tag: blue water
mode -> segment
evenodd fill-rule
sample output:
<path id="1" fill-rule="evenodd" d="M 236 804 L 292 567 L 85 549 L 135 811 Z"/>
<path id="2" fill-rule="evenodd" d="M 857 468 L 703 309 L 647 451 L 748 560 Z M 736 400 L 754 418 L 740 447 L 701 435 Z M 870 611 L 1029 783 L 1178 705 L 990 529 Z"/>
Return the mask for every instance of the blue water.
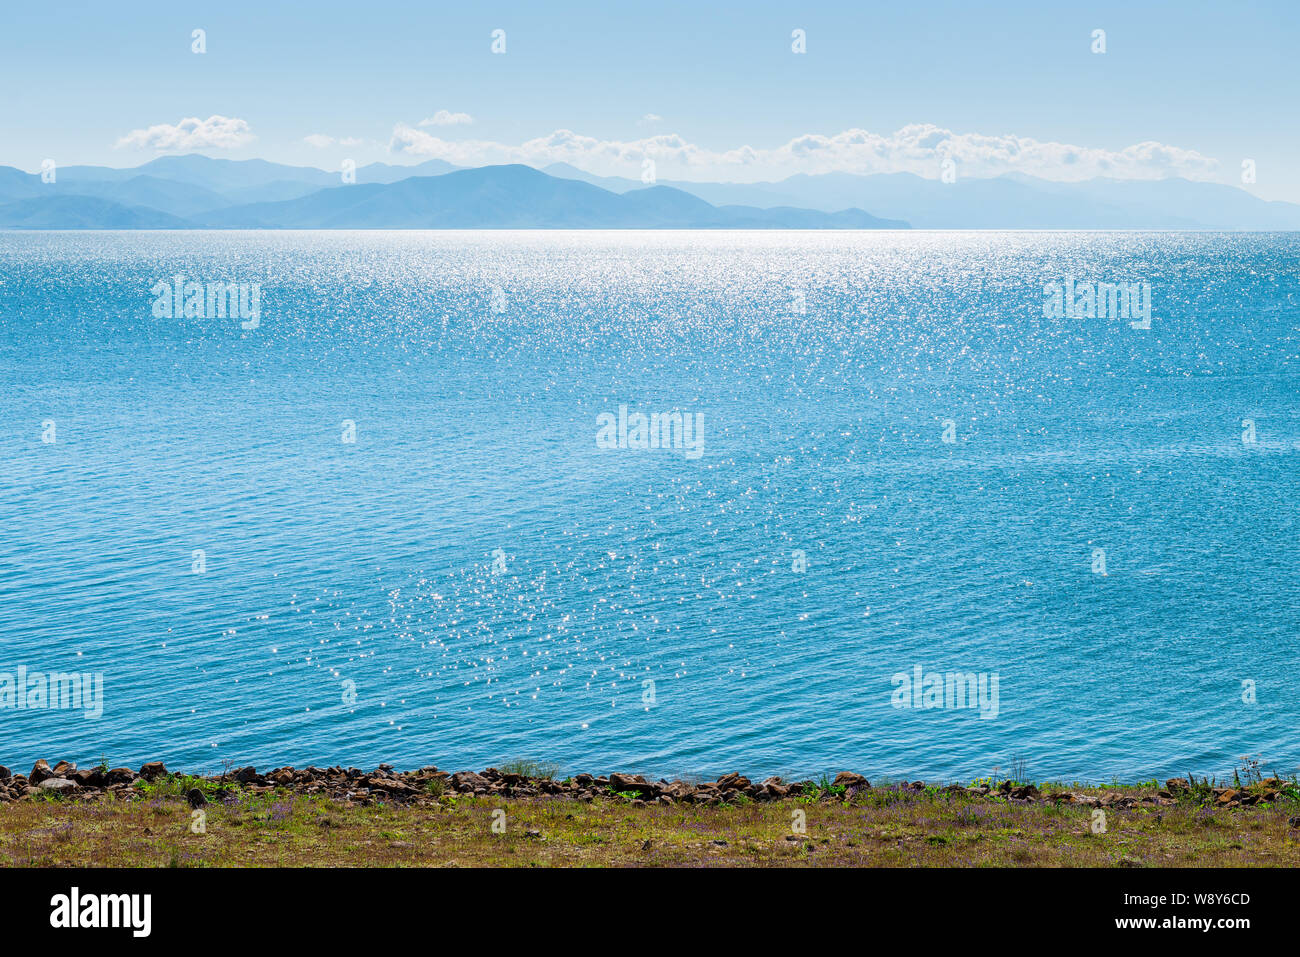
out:
<path id="1" fill-rule="evenodd" d="M 1300 240 L 1295 233 L 408 232 L 2 233 L 0 246 L 0 670 L 102 672 L 103 717 L 68 710 L 0 709 L 0 762 L 24 768 L 38 757 L 134 764 L 150 758 L 201 771 L 242 763 L 481 767 L 518 757 L 556 761 L 568 772 L 812 774 L 844 768 L 931 780 L 983 775 L 1023 758 L 1031 777 L 1098 780 L 1226 771 L 1244 754 L 1284 773 L 1300 766 L 1296 669 L 1300 613 Z M 1063 279 L 1150 282 L 1154 317 L 1149 331 L 1120 320 L 1044 318 L 1042 285 Z M 179 272 L 194 280 L 261 283 L 260 327 L 244 331 L 237 319 L 154 318 L 152 285 Z M 597 416 L 628 409 L 702 413 L 704 455 L 597 447 Z M 915 668 L 999 675 L 999 712 L 893 707 L 891 675 Z M 1093 573 L 1094 549 L 1104 548 L 1107 575 Z"/>

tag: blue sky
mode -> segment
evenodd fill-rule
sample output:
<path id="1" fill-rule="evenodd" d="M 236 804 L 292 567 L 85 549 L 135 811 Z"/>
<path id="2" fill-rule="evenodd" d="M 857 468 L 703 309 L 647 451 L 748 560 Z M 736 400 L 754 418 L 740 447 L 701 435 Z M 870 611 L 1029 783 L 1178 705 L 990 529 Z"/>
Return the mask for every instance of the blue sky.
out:
<path id="1" fill-rule="evenodd" d="M 1255 160 L 1257 195 L 1300 202 L 1300 137 L 1293 52 L 1300 44 L 1300 3 L 875 3 L 554 3 L 482 4 L 317 2 L 301 4 L 228 2 L 6 4 L 0 38 L 0 163 L 36 171 L 43 160 L 131 167 L 169 150 L 337 168 L 342 159 L 411 163 L 436 156 L 458 163 L 565 160 L 597 172 L 639 176 L 644 158 L 654 158 L 659 178 L 755 180 L 801 172 L 906 170 L 937 176 L 942 157 L 953 157 L 964 176 L 1017 171 L 1063 180 L 1102 173 L 1128 178 L 1176 174 L 1239 184 L 1242 159 Z M 190 52 L 193 29 L 206 30 L 207 53 Z M 506 54 L 491 54 L 491 32 L 506 30 Z M 792 53 L 791 31 L 806 30 L 807 53 Z M 1091 53 L 1093 29 L 1106 30 L 1106 53 Z M 462 122 L 438 124 L 439 110 Z"/>

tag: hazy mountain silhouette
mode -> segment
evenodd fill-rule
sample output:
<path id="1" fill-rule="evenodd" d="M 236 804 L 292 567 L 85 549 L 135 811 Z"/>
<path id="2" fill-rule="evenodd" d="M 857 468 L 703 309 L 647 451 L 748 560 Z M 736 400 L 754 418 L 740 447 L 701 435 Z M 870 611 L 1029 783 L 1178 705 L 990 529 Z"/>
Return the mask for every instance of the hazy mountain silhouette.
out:
<path id="1" fill-rule="evenodd" d="M 557 178 L 521 164 L 462 170 L 438 176 L 413 177 L 390 184 L 360 184 L 319 191 L 287 202 L 253 204 L 218 210 L 196 219 L 200 224 L 213 227 L 292 228 L 905 228 L 907 223 L 882 220 L 860 210 L 848 209 L 832 213 L 795 209 L 760 209 L 749 207 L 716 207 L 689 193 L 661 186 L 619 194 L 574 180 Z"/>
<path id="2" fill-rule="evenodd" d="M 1300 229 L 1300 204 L 1264 201 L 1237 187 L 1175 178 L 1152 181 L 1100 179 L 1065 184 L 1017 174 L 984 179 L 958 177 L 952 184 L 904 173 L 869 175 L 838 173 L 792 176 L 777 182 L 709 183 L 663 180 L 648 188 L 640 179 L 598 176 L 561 162 L 539 170 L 517 165 L 461 169 L 437 159 L 406 167 L 375 162 L 355 169 L 355 183 L 344 183 L 343 173 L 255 160 L 227 160 L 192 154 L 160 157 L 133 169 L 86 166 L 59 167 L 53 183 L 9 167 L 0 167 L 0 225 L 46 228 L 255 227 L 456 228 L 875 228 L 912 226 L 934 228 L 1113 228 L 1178 227 Z"/>
<path id="3" fill-rule="evenodd" d="M 128 229 L 185 228 L 189 225 L 186 221 L 162 212 L 142 207 L 129 207 L 96 197 L 65 194 L 24 199 L 0 205 L 0 227 L 37 228 L 41 229 L 114 228 Z"/>
<path id="4" fill-rule="evenodd" d="M 865 175 L 832 173 L 813 175 L 798 174 L 776 182 L 718 183 L 660 180 L 661 184 L 685 191 L 715 204 L 742 204 L 761 207 L 792 206 L 823 211 L 853 207 L 868 209 L 879 217 L 905 218 L 915 228 L 1098 228 L 1193 227 L 1300 229 L 1300 205 L 1262 200 L 1237 187 L 1176 178 L 1148 181 L 1097 179 L 1065 184 L 1016 173 L 985 179 L 959 177 L 952 184 L 907 173 Z M 619 177 L 599 177 L 562 162 L 544 167 L 549 174 L 587 182 L 617 192 L 642 187 L 640 181 Z"/>

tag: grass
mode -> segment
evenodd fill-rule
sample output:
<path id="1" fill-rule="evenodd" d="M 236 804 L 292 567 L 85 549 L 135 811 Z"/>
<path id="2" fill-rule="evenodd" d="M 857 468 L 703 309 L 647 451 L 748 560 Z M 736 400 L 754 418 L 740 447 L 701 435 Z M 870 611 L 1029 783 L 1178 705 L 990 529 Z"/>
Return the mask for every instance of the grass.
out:
<path id="1" fill-rule="evenodd" d="M 0 804 L 0 864 L 22 866 L 626 866 L 1122 866 L 1300 866 L 1300 831 L 1287 823 L 1300 809 L 1292 799 L 1227 810 L 1198 806 L 1190 799 L 1173 806 L 1107 810 L 1105 833 L 1093 833 L 1090 808 L 1058 802 L 1028 804 L 931 790 L 919 792 L 875 789 L 846 801 L 829 798 L 710 807 L 690 805 L 632 807 L 627 799 L 611 796 L 588 803 L 558 798 L 508 799 L 447 794 L 416 806 L 349 806 L 325 797 L 274 791 L 256 794 L 228 784 L 222 797 L 210 788 L 204 833 L 191 832 L 192 812 L 184 796 L 199 780 L 177 777 L 146 783 L 129 799 L 84 801 L 74 798 L 53 798 Z M 1146 787 L 1077 789 L 1096 794 L 1117 790 L 1137 797 L 1154 789 Z M 493 832 L 494 811 L 505 811 L 505 833 Z"/>
<path id="2" fill-rule="evenodd" d="M 503 773 L 516 774 L 531 778 L 538 778 L 548 780 L 554 780 L 559 768 L 558 764 L 525 759 L 514 759 L 501 764 L 497 769 Z"/>

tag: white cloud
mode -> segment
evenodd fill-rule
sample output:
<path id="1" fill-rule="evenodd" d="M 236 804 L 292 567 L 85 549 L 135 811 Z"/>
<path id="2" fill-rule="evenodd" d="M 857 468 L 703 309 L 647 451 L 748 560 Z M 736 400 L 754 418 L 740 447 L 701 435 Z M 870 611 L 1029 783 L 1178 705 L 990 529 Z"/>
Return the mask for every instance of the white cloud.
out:
<path id="1" fill-rule="evenodd" d="M 654 113 L 648 113 L 643 116 L 639 122 L 639 124 L 646 125 L 650 125 L 658 123 L 662 121 L 662 116 Z"/>
<path id="2" fill-rule="evenodd" d="M 541 166 L 555 162 L 567 162 L 601 175 L 639 175 L 641 161 L 648 157 L 656 161 L 659 178 L 751 181 L 803 173 L 850 172 L 859 174 L 909 172 L 928 178 L 938 178 L 944 159 L 953 159 L 962 177 L 984 177 L 1017 172 L 1060 181 L 1075 181 L 1100 176 L 1128 179 L 1155 179 L 1172 176 L 1211 180 L 1219 173 L 1219 162 L 1192 150 L 1149 141 L 1114 150 L 1035 140 L 1010 134 L 957 133 L 931 124 L 913 124 L 886 135 L 853 128 L 833 135 L 805 134 L 771 149 L 744 145 L 728 150 L 709 150 L 674 134 L 660 134 L 632 141 L 603 140 L 563 130 L 516 145 L 484 140 L 450 141 L 401 123 L 395 127 L 388 147 L 392 153 L 447 160 L 457 165 L 472 166 L 500 163 L 522 163 Z"/>
<path id="3" fill-rule="evenodd" d="M 159 124 L 143 129 L 134 130 L 119 139 L 115 145 L 119 148 L 125 147 L 151 149 L 161 152 L 184 152 L 203 149 L 236 149 L 255 140 L 247 121 L 214 114 L 204 121 L 194 117 L 185 118 L 176 124 Z"/>
<path id="4" fill-rule="evenodd" d="M 436 126 L 468 125 L 473 123 L 473 118 L 469 114 L 461 112 L 454 113 L 443 109 L 438 111 L 432 116 L 422 120 L 417 124 L 421 127 Z"/>
<path id="5" fill-rule="evenodd" d="M 323 149 L 335 145 L 346 147 L 355 147 L 363 145 L 364 139 L 353 137 L 336 138 L 323 134 L 312 134 L 304 138 L 304 142 L 317 149 Z"/>

